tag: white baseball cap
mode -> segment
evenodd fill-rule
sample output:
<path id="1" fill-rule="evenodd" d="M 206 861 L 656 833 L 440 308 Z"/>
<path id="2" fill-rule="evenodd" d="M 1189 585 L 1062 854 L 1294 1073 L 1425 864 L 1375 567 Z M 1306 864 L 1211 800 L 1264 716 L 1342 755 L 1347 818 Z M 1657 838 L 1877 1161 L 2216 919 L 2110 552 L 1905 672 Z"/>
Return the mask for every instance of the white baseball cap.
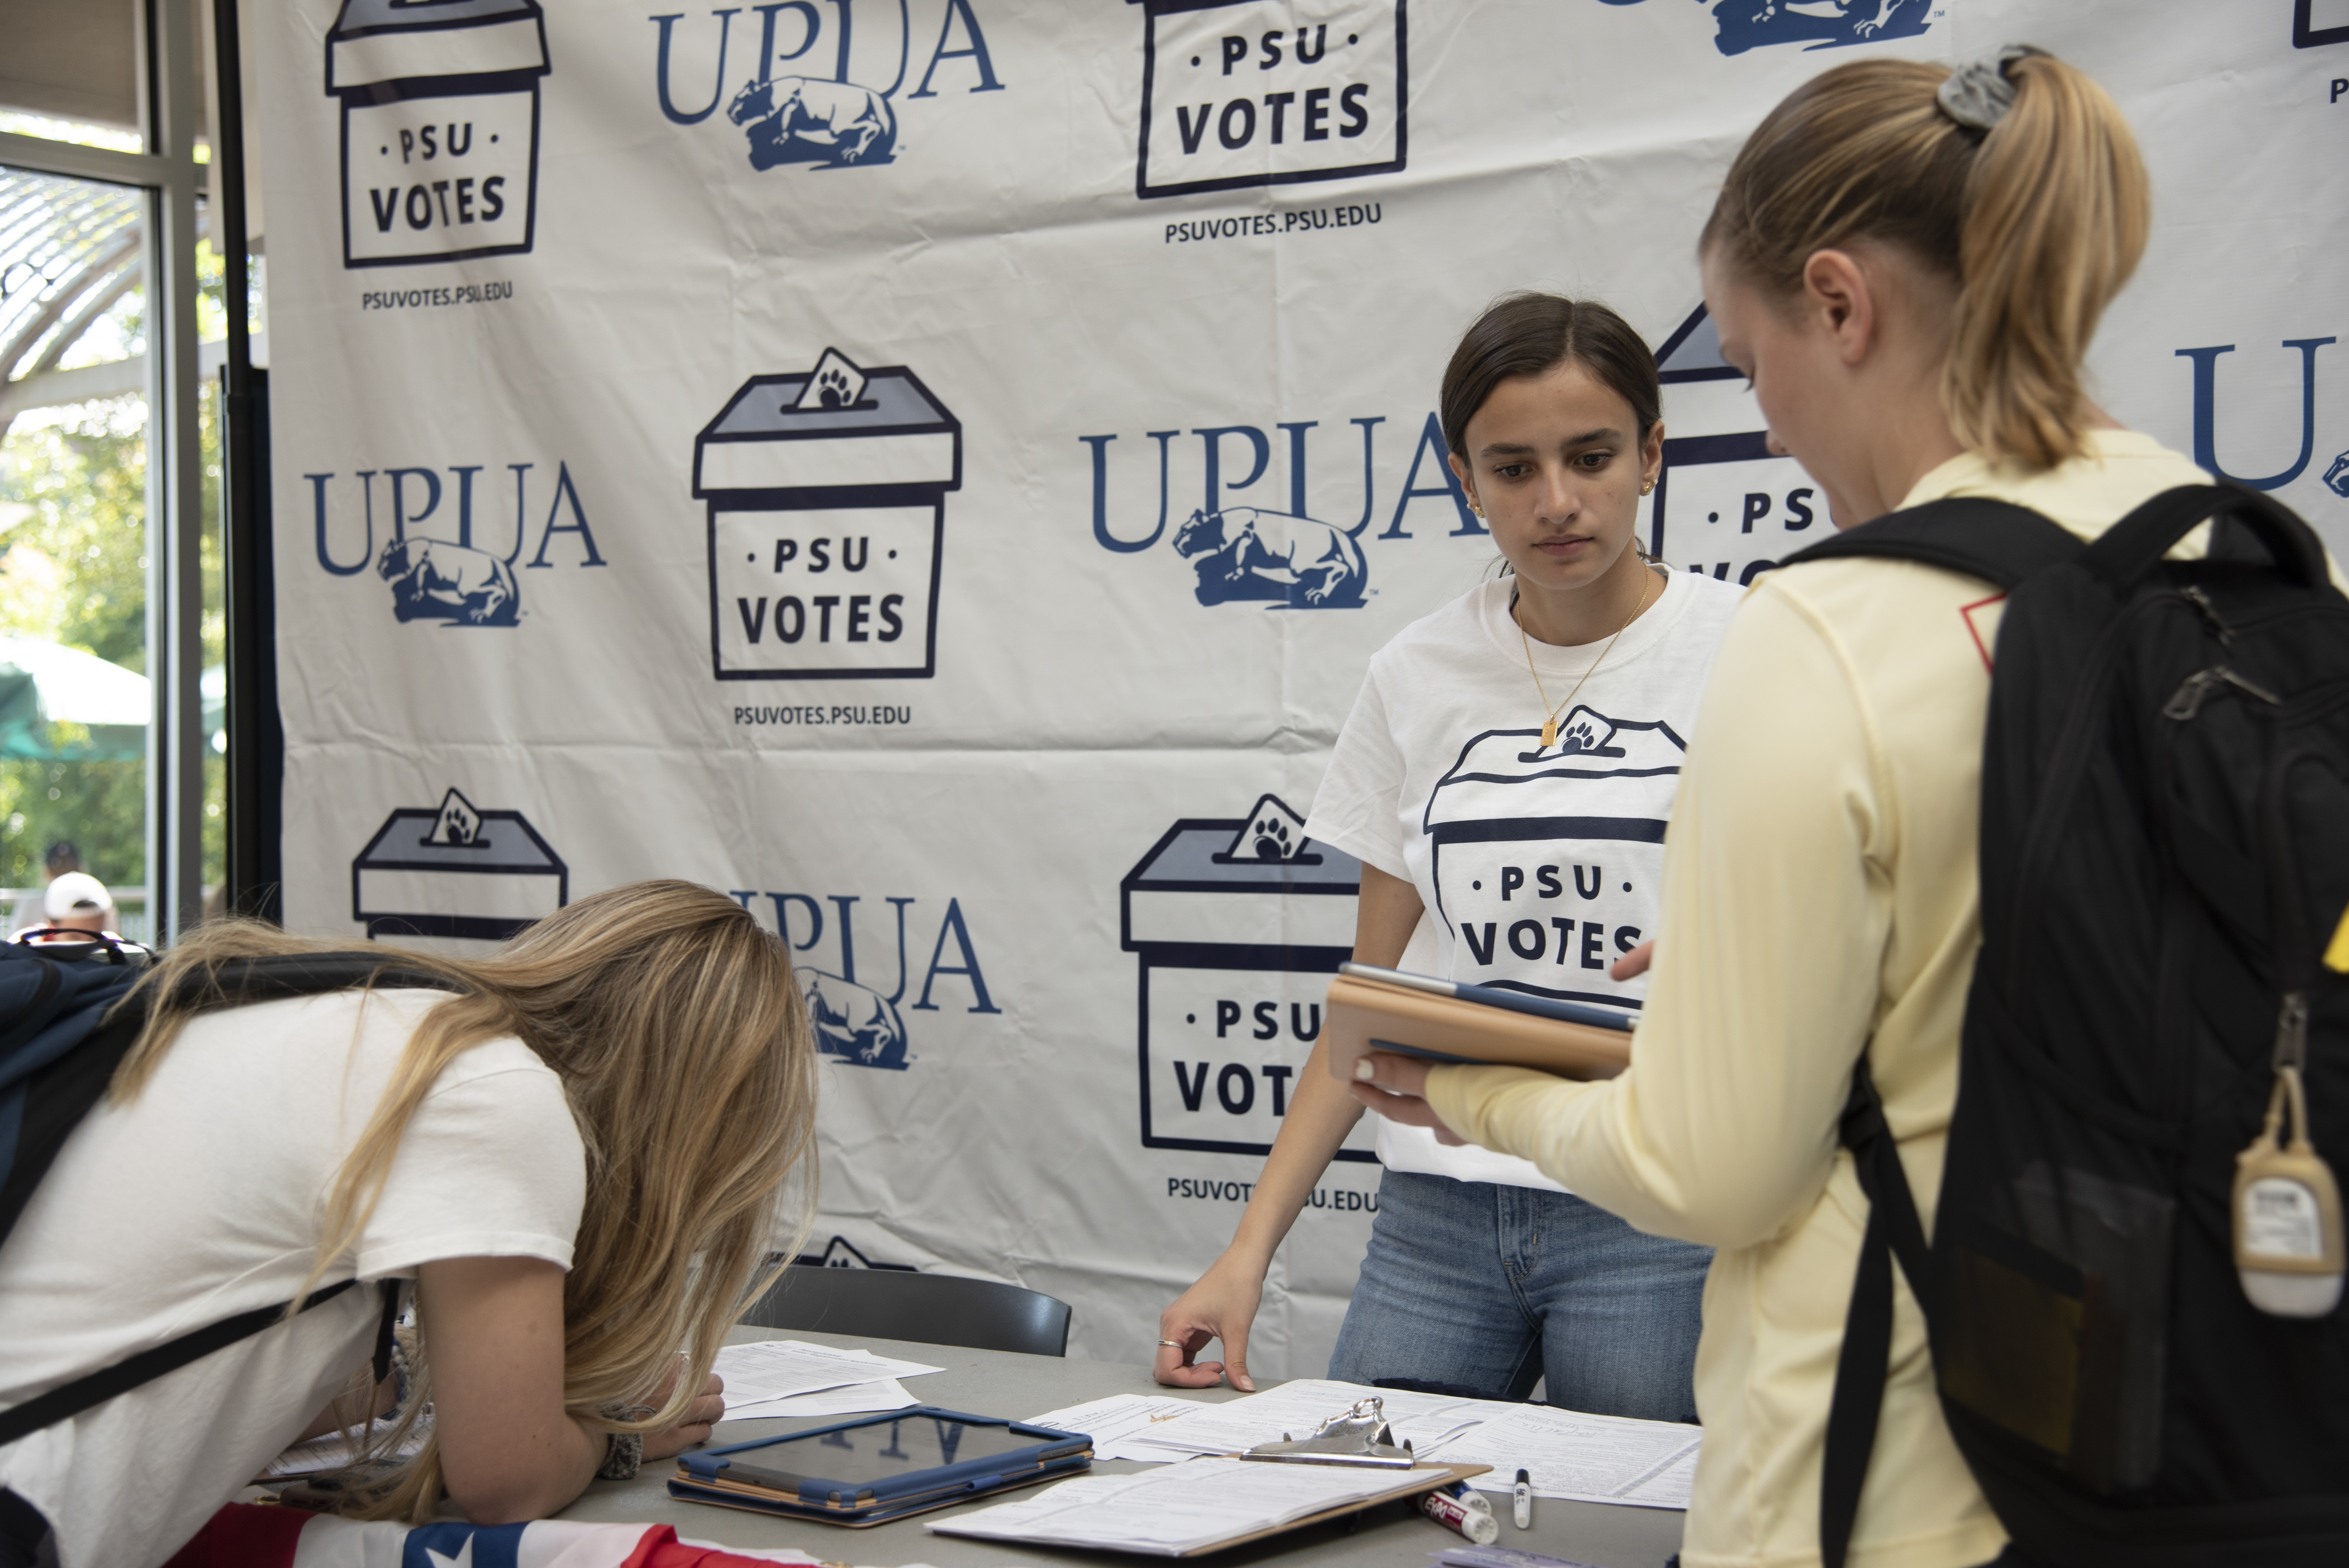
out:
<path id="1" fill-rule="evenodd" d="M 59 875 L 49 882 L 43 898 L 43 913 L 52 921 L 90 912 L 111 913 L 115 906 L 109 892 L 102 882 L 86 872 L 69 872 Z"/>

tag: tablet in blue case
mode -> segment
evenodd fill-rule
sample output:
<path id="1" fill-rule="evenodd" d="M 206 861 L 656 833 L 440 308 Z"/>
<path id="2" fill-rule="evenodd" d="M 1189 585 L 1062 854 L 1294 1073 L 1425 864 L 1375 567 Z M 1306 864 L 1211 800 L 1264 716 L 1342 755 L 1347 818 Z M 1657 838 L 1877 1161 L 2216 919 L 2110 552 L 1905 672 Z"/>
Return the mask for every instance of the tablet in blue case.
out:
<path id="1" fill-rule="evenodd" d="M 672 1497 L 854 1527 L 872 1524 L 1086 1470 L 1092 1460 L 1090 1437 L 931 1407 L 916 1407 L 783 1436 L 681 1454 L 668 1491 Z"/>

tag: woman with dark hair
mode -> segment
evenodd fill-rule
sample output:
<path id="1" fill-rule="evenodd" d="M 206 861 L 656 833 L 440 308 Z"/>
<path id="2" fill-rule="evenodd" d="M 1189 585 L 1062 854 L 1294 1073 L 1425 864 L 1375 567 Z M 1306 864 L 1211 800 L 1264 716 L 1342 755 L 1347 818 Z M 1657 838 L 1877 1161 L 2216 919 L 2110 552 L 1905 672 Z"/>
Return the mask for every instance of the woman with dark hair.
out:
<path id="1" fill-rule="evenodd" d="M 1663 833 L 1702 688 L 1740 589 L 1703 576 L 1660 570 L 1633 538 L 1640 501 L 1661 470 L 1663 436 L 1655 360 L 1635 331 L 1605 306 L 1526 293 L 1498 301 L 1469 329 L 1445 372 L 1440 407 L 1454 469 L 1506 560 L 1507 571 L 1405 629 L 1375 656 L 1316 799 L 1307 832 L 1363 861 L 1355 960 L 1635 1011 L 1646 983 L 1614 978 L 1609 966 L 1654 927 Z M 1706 1249 L 1642 1234 L 1517 1158 L 1439 1145 L 1425 1130 L 1383 1122 L 1377 1149 L 1385 1168 L 1371 1241 L 1328 1374 L 1354 1383 L 1392 1378 L 1520 1399 L 1545 1376 L 1549 1402 L 1597 1413 L 1689 1419 Z M 1156 1375 L 1169 1385 L 1250 1387 L 1245 1348 L 1270 1258 L 1361 1110 L 1329 1073 L 1316 1046 L 1230 1246 L 1162 1316 Z M 1224 1362 L 1195 1362 L 1196 1352 L 1220 1337 Z"/>

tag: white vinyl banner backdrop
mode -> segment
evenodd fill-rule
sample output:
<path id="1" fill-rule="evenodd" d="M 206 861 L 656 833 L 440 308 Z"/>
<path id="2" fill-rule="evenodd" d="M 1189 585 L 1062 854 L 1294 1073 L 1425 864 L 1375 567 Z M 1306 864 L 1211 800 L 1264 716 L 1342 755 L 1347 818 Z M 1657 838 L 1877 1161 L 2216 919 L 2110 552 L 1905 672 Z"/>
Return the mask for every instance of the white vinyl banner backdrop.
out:
<path id="1" fill-rule="evenodd" d="M 1495 569 L 1496 552 L 1450 480 L 1433 409 L 1456 335 L 1495 294 L 1529 285 L 1607 300 L 1646 333 L 1665 359 L 1669 468 L 1646 526 L 1673 566 L 1743 582 L 1832 526 L 1800 468 L 1766 453 L 1756 407 L 1702 321 L 1693 242 L 1729 158 L 1768 106 L 1818 70 L 1877 54 L 1951 62 L 2028 39 L 2095 72 L 2135 119 L 2158 183 L 2158 225 L 2144 271 L 2104 325 L 2094 366 L 2115 416 L 2279 497 L 2349 542 L 2349 0 L 293 0 L 262 8 L 287 923 L 308 934 L 492 940 L 583 893 L 641 877 L 687 877 L 729 892 L 792 941 L 823 1033 L 821 1251 L 828 1261 L 1017 1280 L 1073 1304 L 1075 1354 L 1142 1360 L 1160 1310 L 1225 1244 L 1319 1026 L 1324 978 L 1350 944 L 1357 865 L 1301 834 L 1330 748 L 1376 647 Z M 1272 1276 L 1251 1359 L 1260 1374 L 1319 1374 L 1365 1245 L 1378 1179 L 1365 1129 L 1320 1184 Z"/>

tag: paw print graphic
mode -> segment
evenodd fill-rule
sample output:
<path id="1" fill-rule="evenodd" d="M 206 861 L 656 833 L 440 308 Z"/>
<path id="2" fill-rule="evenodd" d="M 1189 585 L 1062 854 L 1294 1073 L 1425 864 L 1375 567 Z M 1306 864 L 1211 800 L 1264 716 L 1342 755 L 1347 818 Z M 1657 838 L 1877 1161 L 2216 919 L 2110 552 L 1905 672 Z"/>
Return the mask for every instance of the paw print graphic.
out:
<path id="1" fill-rule="evenodd" d="M 818 393 L 823 405 L 826 409 L 834 409 L 846 406 L 850 400 L 848 378 L 837 367 L 824 369 L 817 378 Z"/>
<path id="2" fill-rule="evenodd" d="M 1587 752 L 1596 750 L 1601 738 L 1588 719 L 1578 719 L 1566 727 L 1560 737 L 1559 750 L 1562 755 Z"/>
<path id="3" fill-rule="evenodd" d="M 1266 861 L 1277 861 L 1288 859 L 1293 849 L 1291 833 L 1286 824 L 1277 818 L 1268 816 L 1255 823 L 1252 830 L 1255 851 L 1257 859 Z"/>

